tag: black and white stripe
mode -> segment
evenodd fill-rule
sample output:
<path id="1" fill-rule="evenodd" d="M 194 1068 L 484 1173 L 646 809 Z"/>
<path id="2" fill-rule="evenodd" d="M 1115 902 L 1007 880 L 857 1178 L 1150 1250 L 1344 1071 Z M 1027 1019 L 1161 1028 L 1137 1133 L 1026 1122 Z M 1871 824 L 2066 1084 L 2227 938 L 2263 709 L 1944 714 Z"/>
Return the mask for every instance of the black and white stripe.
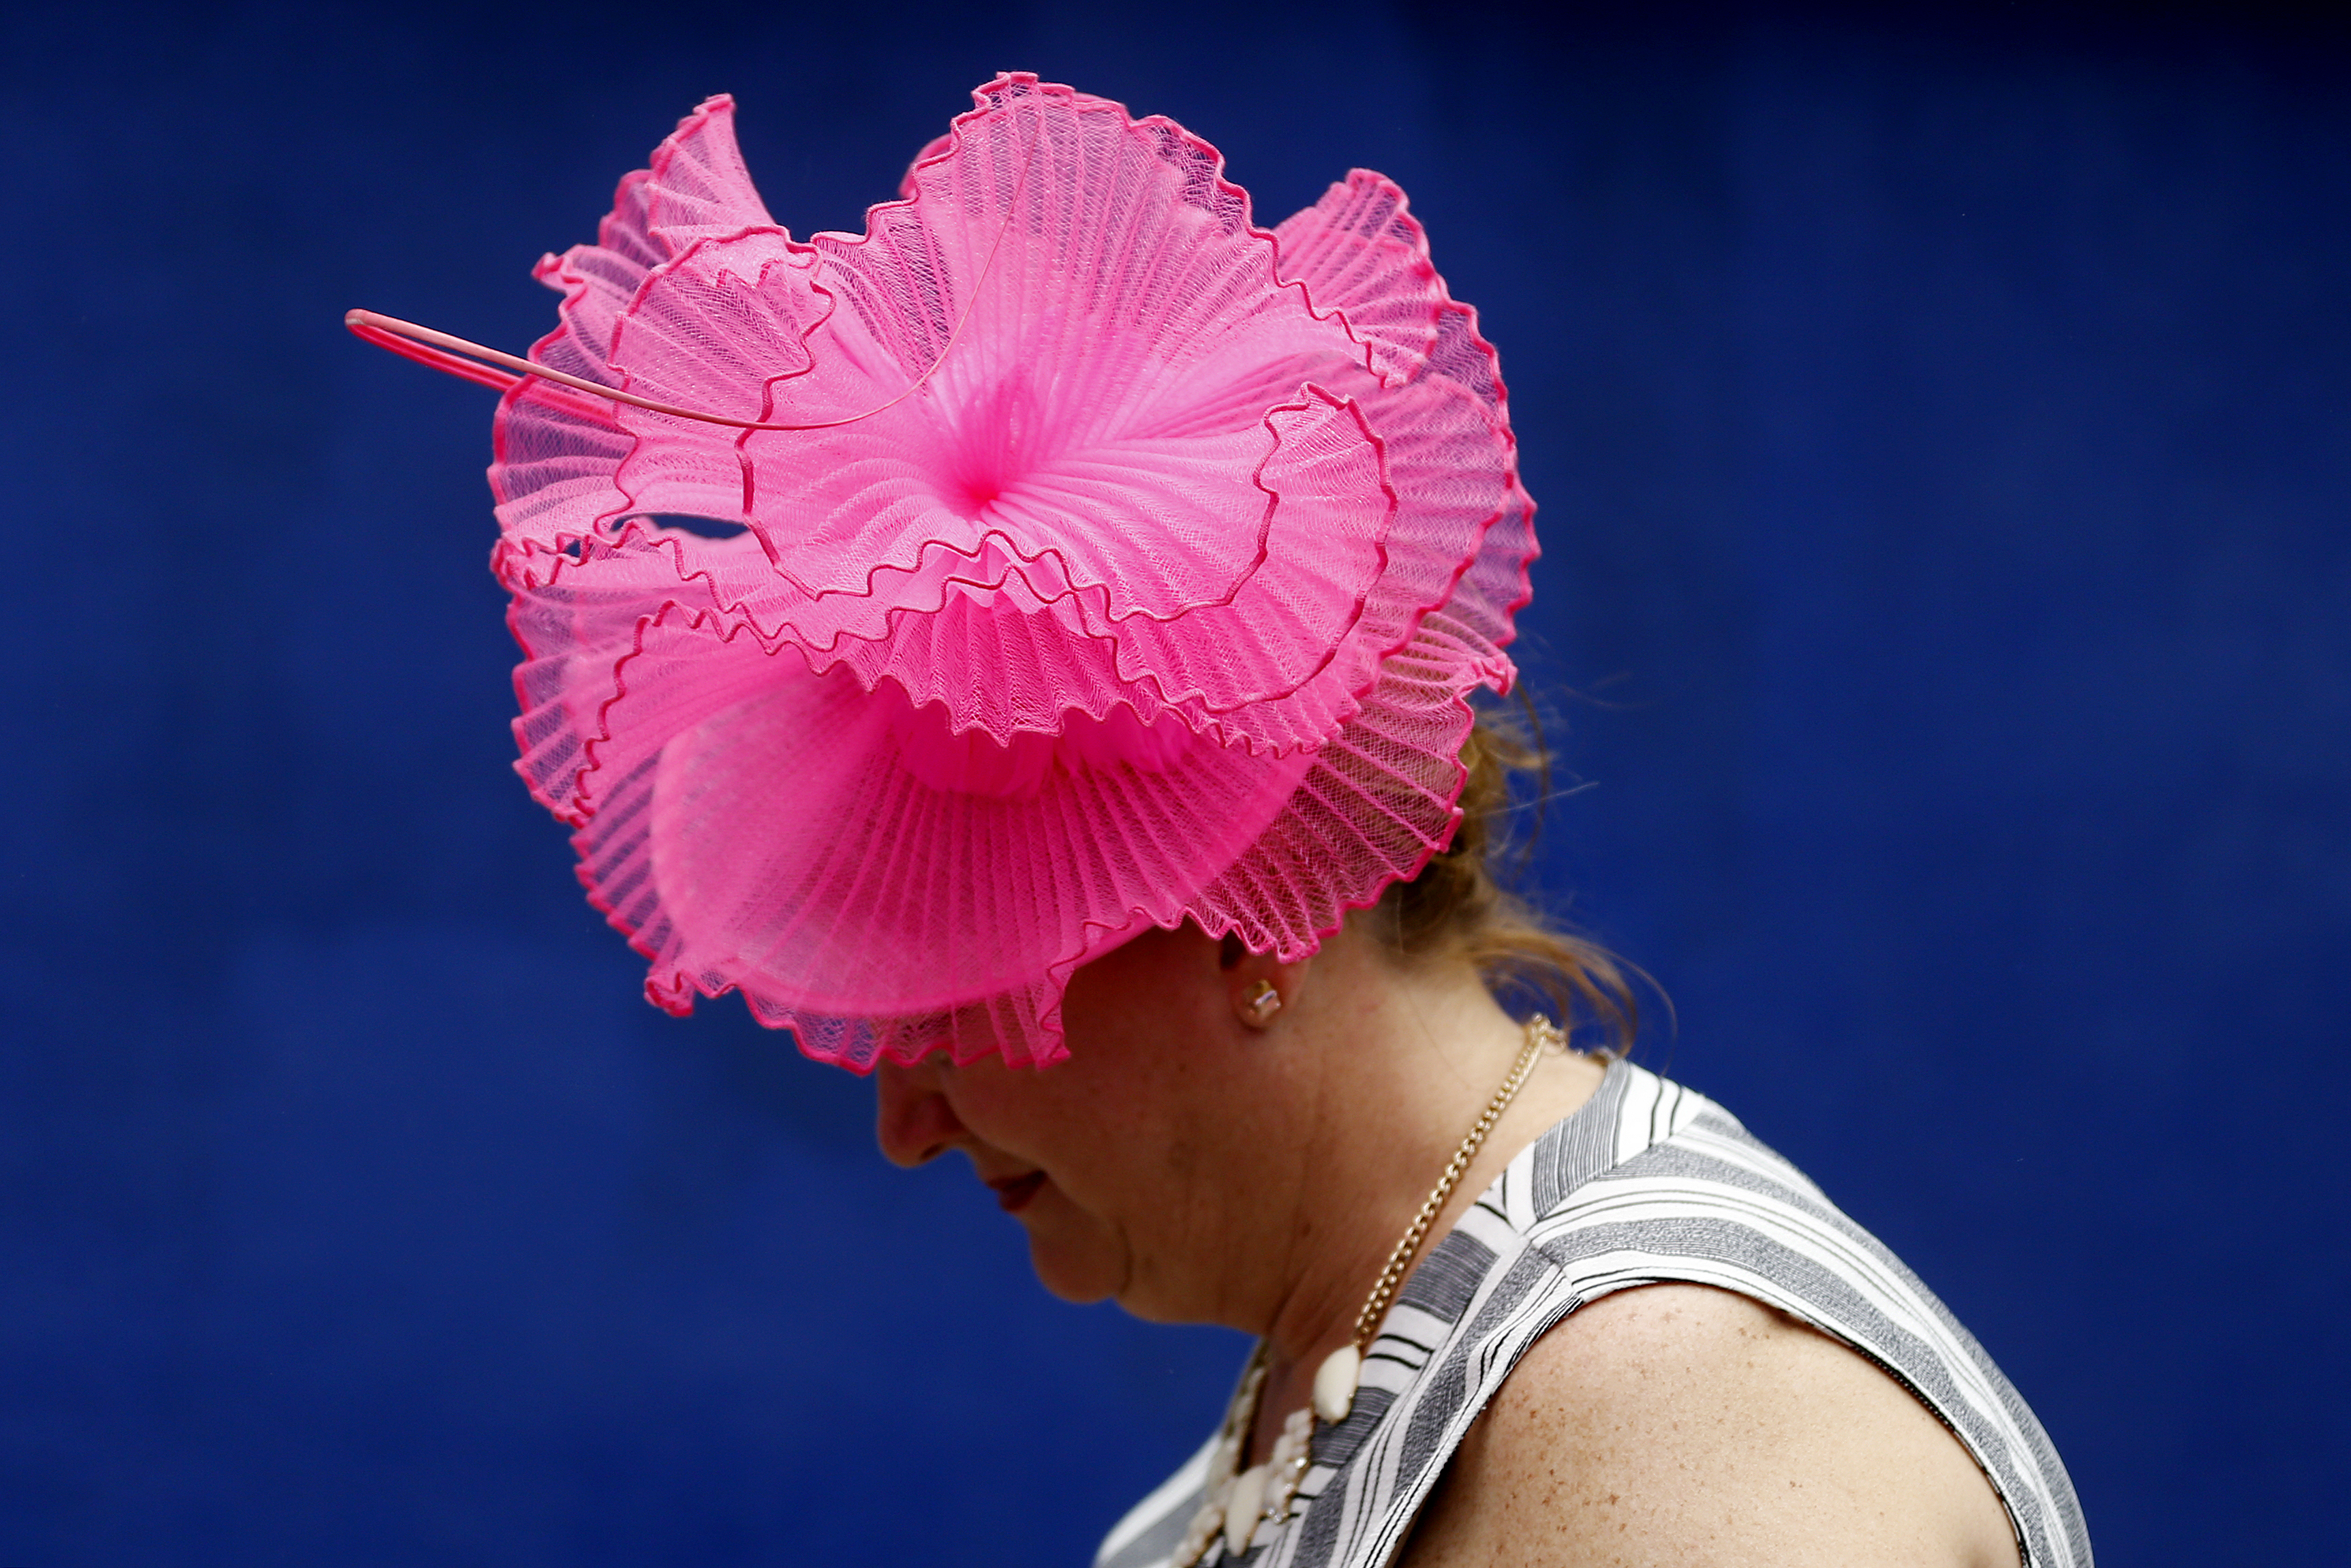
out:
<path id="1" fill-rule="evenodd" d="M 1536 1337 L 1577 1306 L 1619 1289 L 1665 1281 L 1709 1284 L 1761 1301 L 1845 1342 L 1904 1384 L 1960 1438 L 1992 1481 L 2014 1523 L 2025 1568 L 2090 1568 L 2092 1557 L 2079 1503 L 2052 1444 L 2026 1405 L 1968 1332 L 1884 1246 L 1836 1209 L 1813 1185 L 1705 1097 L 1619 1061 L 1591 1101 L 1521 1152 L 1410 1276 L 1367 1355 L 1356 1405 L 1345 1422 L 1322 1431 L 1289 1519 L 1262 1525 L 1242 1561 L 1256 1568 L 1384 1568 L 1468 1427 Z M 1122 1521 L 1101 1547 L 1095 1568 L 1163 1568 L 1202 1500 L 1212 1441 Z M 1202 1561 L 1219 1563 L 1221 1542 Z"/>

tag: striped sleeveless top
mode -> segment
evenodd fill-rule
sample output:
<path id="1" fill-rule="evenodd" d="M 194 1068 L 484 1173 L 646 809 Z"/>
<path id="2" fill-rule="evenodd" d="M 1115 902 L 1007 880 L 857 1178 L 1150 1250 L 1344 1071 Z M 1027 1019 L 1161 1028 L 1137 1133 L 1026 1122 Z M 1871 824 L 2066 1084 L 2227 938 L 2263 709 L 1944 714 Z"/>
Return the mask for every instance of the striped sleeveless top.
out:
<path id="1" fill-rule="evenodd" d="M 1896 1257 L 1835 1207 L 1808 1179 L 1706 1098 L 1619 1060 L 1590 1100 L 1525 1149 L 1411 1274 L 1368 1352 L 1355 1404 L 1346 1420 L 1317 1434 L 1311 1464 L 1285 1520 L 1262 1523 L 1240 1561 L 1255 1568 L 1382 1568 L 1393 1558 L 1467 1430 L 1537 1336 L 1579 1305 L 1619 1289 L 1669 1281 L 1714 1285 L 1760 1301 L 1834 1336 L 1890 1373 L 1959 1436 L 1992 1483 L 2011 1517 L 2024 1568 L 2091 1568 L 2092 1554 L 2077 1498 L 2048 1437 L 2024 1402 L 1970 1333 Z M 1164 1568 L 1201 1502 L 1215 1437 L 1112 1530 L 1094 1568 Z M 1221 1537 L 1199 1561 L 1215 1565 L 1226 1557 Z"/>

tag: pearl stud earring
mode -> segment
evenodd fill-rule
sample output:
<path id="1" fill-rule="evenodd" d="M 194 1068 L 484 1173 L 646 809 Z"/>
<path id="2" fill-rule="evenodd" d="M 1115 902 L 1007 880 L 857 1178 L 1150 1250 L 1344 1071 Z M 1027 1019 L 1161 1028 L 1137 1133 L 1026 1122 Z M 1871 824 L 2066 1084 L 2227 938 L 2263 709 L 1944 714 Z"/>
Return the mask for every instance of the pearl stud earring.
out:
<path id="1" fill-rule="evenodd" d="M 1260 979 L 1250 988 L 1240 1009 L 1243 1021 L 1252 1027 L 1262 1029 L 1268 1025 L 1282 1005 L 1282 998 L 1270 981 Z"/>

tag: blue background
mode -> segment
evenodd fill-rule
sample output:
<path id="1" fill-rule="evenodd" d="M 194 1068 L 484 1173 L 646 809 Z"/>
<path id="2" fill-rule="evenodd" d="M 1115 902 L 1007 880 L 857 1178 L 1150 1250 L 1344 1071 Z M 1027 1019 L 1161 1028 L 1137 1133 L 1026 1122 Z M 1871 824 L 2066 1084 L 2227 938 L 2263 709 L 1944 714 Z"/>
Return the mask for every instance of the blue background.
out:
<path id="1" fill-rule="evenodd" d="M 1626 9 L 1614 20 L 1468 5 L 520 6 L 37 6 L 0 21 L 8 227 L 0 322 L 8 605 L 0 1024 L 0 1564 L 1071 1563 L 1214 1419 L 1239 1342 L 1055 1304 L 1030 1281 L 1017 1232 L 960 1166 L 899 1174 L 872 1154 L 868 1086 L 799 1060 L 728 1001 L 681 1024 L 639 1000 L 640 965 L 580 899 L 563 836 L 507 774 L 510 646 L 488 574 L 487 396 L 349 340 L 340 313 L 360 304 L 519 349 L 553 320 L 529 263 L 591 233 L 614 184 L 705 93 L 735 91 L 752 171 L 794 231 L 850 227 L 995 68 L 1023 68 L 1178 119 L 1221 146 L 1270 221 L 1359 163 L 1405 183 L 1451 281 L 1500 345 L 1546 546 L 1525 647 L 1580 791 L 1552 810 L 1540 863 L 1548 894 L 1660 978 L 1680 1012 L 1644 1057 L 1728 1103 L 1910 1260 L 2003 1362 L 2062 1445 L 2107 1563 L 2335 1562 L 2346 1445 L 2343 1158 L 2351 937 L 2351 96 L 2343 35 L 2262 9 Z"/>

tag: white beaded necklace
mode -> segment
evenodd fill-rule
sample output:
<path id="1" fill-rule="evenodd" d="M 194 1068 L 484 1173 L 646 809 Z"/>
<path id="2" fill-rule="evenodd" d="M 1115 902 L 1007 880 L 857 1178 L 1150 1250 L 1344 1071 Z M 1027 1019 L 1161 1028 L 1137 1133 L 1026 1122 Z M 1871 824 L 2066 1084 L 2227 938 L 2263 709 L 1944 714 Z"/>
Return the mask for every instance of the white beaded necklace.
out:
<path id="1" fill-rule="evenodd" d="M 1245 1552 L 1261 1521 L 1284 1520 L 1311 1460 L 1312 1438 L 1318 1423 L 1334 1425 L 1347 1417 L 1358 1385 L 1364 1355 L 1435 1218 L 1500 1117 L 1525 1084 L 1545 1049 L 1566 1050 L 1565 1035 L 1547 1018 L 1537 1014 L 1525 1024 L 1525 1042 L 1510 1071 L 1459 1147 L 1389 1258 L 1355 1322 L 1351 1341 L 1327 1356 L 1315 1374 L 1310 1405 L 1290 1413 L 1265 1464 L 1239 1470 L 1267 1375 L 1267 1345 L 1260 1340 L 1233 1397 L 1209 1461 L 1204 1500 L 1171 1559 L 1172 1568 L 1191 1568 L 1221 1534 L 1228 1555 Z"/>

